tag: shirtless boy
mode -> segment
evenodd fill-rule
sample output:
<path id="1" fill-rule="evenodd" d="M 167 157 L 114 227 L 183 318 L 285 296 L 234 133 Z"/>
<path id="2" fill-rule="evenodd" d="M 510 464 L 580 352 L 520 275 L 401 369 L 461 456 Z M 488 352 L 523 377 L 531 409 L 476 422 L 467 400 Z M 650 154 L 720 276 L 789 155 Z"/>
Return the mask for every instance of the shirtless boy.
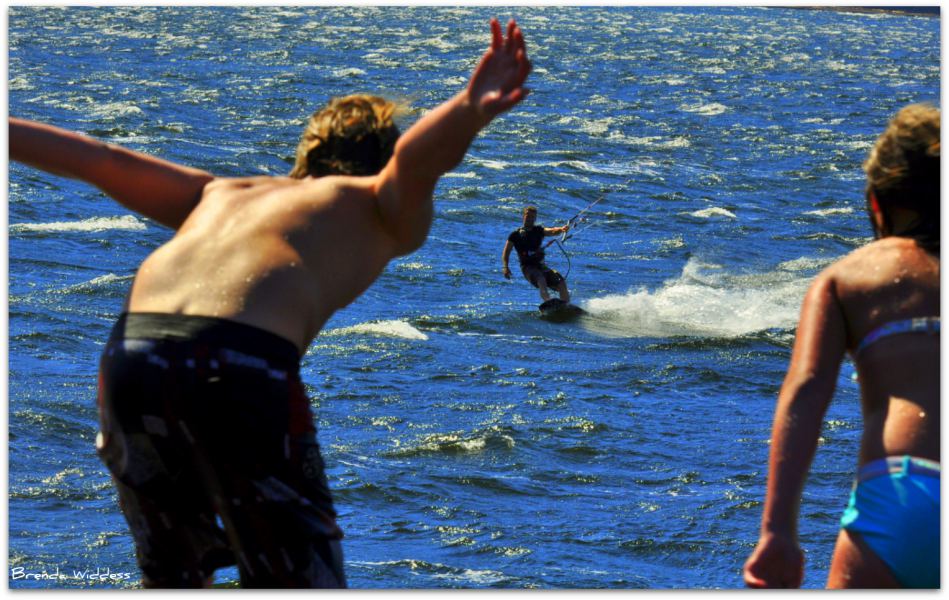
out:
<path id="1" fill-rule="evenodd" d="M 237 564 L 244 587 L 345 587 L 337 525 L 309 406 L 298 373 L 300 358 L 329 317 L 366 291 L 391 259 L 411 252 L 423 245 L 433 217 L 433 190 L 440 176 L 458 165 L 479 130 L 526 97 L 524 82 L 530 70 L 521 29 L 511 20 L 504 35 L 497 20 L 491 20 L 491 42 L 465 89 L 424 116 L 401 137 L 391 121 L 392 104 L 369 95 L 343 99 L 314 115 L 303 137 L 292 177 L 223 178 L 45 125 L 13 118 L 9 120 L 10 159 L 92 184 L 125 206 L 175 230 L 174 236 L 142 262 L 101 360 L 99 395 L 101 429 L 96 448 L 113 475 L 123 510 L 135 540 L 144 586 L 195 587 L 208 584 L 215 568 Z"/>

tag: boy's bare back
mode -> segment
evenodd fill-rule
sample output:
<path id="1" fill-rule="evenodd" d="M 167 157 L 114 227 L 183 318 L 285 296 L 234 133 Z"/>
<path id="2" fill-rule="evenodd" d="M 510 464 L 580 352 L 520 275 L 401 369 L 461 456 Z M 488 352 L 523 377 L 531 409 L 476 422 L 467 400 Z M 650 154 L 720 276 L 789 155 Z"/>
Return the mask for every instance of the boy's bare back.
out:
<path id="1" fill-rule="evenodd" d="M 355 300 L 376 278 L 394 254 L 394 242 L 383 228 L 369 178 L 333 177 L 300 180 L 287 178 L 259 177 L 215 180 L 206 186 L 202 199 L 173 238 L 144 260 L 128 299 L 127 311 L 204 315 L 233 320 L 265 329 L 293 341 L 302 352 L 332 313 Z"/>

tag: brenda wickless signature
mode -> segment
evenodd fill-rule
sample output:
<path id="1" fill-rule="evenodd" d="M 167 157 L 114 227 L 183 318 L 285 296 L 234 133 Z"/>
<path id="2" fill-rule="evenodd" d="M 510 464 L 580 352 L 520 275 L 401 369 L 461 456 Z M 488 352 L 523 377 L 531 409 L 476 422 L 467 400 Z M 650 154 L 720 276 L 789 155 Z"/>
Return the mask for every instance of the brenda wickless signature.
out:
<path id="1" fill-rule="evenodd" d="M 59 567 L 54 570 L 31 571 L 24 567 L 11 567 L 10 572 L 10 581 L 56 581 L 79 580 L 93 582 L 109 582 L 114 583 L 132 580 L 133 573 L 113 571 L 109 568 L 81 569 L 72 569 L 67 572 L 61 571 Z"/>

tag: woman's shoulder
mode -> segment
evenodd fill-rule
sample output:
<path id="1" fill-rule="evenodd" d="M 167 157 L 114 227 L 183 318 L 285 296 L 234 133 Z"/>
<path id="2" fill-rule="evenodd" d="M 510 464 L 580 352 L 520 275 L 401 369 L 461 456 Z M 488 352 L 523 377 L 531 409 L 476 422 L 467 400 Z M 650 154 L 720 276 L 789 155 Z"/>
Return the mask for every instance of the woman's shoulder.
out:
<path id="1" fill-rule="evenodd" d="M 899 263 L 908 259 L 913 260 L 918 257 L 931 256 L 914 239 L 894 236 L 875 240 L 854 250 L 830 266 L 828 270 L 839 271 L 849 271 L 871 265 L 876 271 L 889 265 L 900 267 Z"/>
<path id="2" fill-rule="evenodd" d="M 872 242 L 853 251 L 826 268 L 818 277 L 830 280 L 840 287 L 869 288 L 884 287 L 889 283 L 908 276 L 912 279 L 928 280 L 932 273 L 938 280 L 939 270 L 939 257 L 929 253 L 910 238 L 894 237 L 886 237 Z"/>

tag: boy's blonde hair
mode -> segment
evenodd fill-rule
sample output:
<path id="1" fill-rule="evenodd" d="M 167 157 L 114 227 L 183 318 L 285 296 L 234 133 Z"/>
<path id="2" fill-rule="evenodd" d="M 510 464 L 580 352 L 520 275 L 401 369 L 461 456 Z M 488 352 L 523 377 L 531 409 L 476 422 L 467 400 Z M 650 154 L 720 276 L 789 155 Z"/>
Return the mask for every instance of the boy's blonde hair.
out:
<path id="1" fill-rule="evenodd" d="M 380 172 L 391 157 L 400 133 L 393 120 L 394 116 L 402 110 L 400 106 L 379 96 L 357 94 L 332 99 L 326 107 L 314 113 L 309 120 L 297 148 L 295 163 L 289 177 L 301 179 L 307 176 L 344 175 L 371 175 Z"/>

